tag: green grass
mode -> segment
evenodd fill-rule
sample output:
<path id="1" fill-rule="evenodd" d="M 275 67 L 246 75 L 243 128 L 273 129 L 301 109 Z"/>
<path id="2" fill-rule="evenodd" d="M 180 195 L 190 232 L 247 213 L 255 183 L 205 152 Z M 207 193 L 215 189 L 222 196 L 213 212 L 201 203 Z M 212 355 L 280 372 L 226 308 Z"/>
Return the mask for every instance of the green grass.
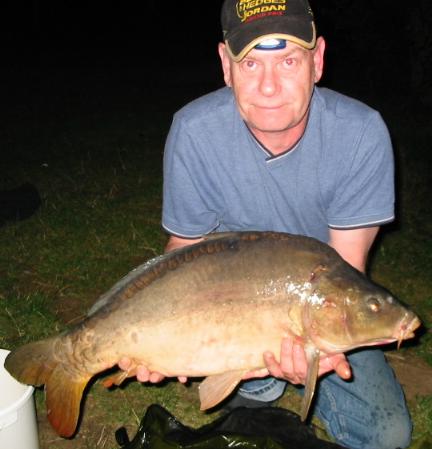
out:
<path id="1" fill-rule="evenodd" d="M 165 95 L 161 99 L 150 85 L 141 85 L 141 78 L 99 77 L 97 72 L 56 73 L 56 82 L 41 81 L 46 96 L 31 97 L 37 111 L 29 111 L 24 107 L 30 99 L 12 94 L 2 118 L 9 132 L 0 136 L 0 143 L 5 149 L 6 176 L 1 179 L 1 188 L 11 188 L 29 180 L 37 187 L 43 200 L 40 210 L 30 219 L 0 227 L 0 347 L 11 349 L 26 342 L 57 333 L 77 322 L 96 299 L 132 268 L 162 251 L 167 238 L 160 226 L 162 176 L 161 172 L 163 145 L 173 111 L 181 104 L 207 90 L 205 85 L 182 90 L 175 86 L 165 86 Z M 432 212 L 430 207 L 431 159 L 429 148 L 432 132 L 428 126 L 407 121 L 405 115 L 393 113 L 387 116 L 395 144 L 398 170 L 399 218 L 397 223 L 384 229 L 375 247 L 371 265 L 371 277 L 390 290 L 420 314 L 426 330 L 419 340 L 404 350 L 414 351 L 432 365 L 432 334 L 428 331 L 432 326 Z M 211 415 L 200 413 L 197 409 L 196 384 L 188 387 L 172 382 L 159 386 L 144 387 L 133 381 L 121 389 L 106 391 L 97 380 L 87 394 L 84 422 L 98 423 L 95 430 L 84 428 L 74 441 L 74 448 L 93 447 L 103 432 L 107 447 L 116 447 L 112 438 L 113 430 L 125 424 L 133 435 L 147 405 L 158 401 L 187 425 L 199 426 L 213 419 Z M 430 397 L 423 397 L 410 407 L 415 424 L 413 449 L 430 441 L 432 402 Z M 68 448 L 68 440 L 44 441 L 42 448 Z M 39 413 L 43 415 L 44 399 L 39 389 L 36 395 Z M 58 80 L 66 76 L 64 84 Z"/>
<path id="2" fill-rule="evenodd" d="M 394 293 L 401 300 L 412 307 L 421 318 L 424 326 L 421 342 L 413 349 L 432 366 L 432 282 L 430 274 L 432 270 L 432 209 L 430 205 L 430 192 L 432 185 L 432 156 L 429 150 L 429 143 L 432 133 L 429 127 L 418 126 L 415 116 L 408 121 L 397 116 L 389 124 L 392 131 L 396 154 L 398 205 L 398 219 L 396 223 L 383 230 L 383 235 L 375 249 L 372 265 L 371 276 Z"/>

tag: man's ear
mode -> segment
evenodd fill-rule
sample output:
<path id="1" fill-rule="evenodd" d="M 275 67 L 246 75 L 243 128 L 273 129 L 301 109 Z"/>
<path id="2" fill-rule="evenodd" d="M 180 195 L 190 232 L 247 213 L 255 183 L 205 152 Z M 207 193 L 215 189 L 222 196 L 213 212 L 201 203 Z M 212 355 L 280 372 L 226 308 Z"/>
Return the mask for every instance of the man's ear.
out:
<path id="1" fill-rule="evenodd" d="M 315 49 L 313 50 L 314 72 L 314 83 L 318 83 L 322 76 L 324 67 L 324 56 L 325 48 L 326 44 L 324 38 L 320 36 L 318 37 Z"/>
<path id="2" fill-rule="evenodd" d="M 225 82 L 228 87 L 231 87 L 231 60 L 227 52 L 226 47 L 224 43 L 219 43 L 218 50 L 222 65 L 222 68 Z"/>

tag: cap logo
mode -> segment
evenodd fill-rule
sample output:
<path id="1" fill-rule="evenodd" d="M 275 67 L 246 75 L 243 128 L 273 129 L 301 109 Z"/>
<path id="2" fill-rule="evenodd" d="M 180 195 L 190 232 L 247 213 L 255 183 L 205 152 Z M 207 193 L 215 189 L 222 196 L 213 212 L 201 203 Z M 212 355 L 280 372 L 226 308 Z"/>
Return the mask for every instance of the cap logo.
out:
<path id="1" fill-rule="evenodd" d="M 286 0 L 239 0 L 236 5 L 237 13 L 238 16 L 242 22 L 248 22 L 259 19 L 269 16 L 274 16 L 283 15 L 286 9 Z"/>

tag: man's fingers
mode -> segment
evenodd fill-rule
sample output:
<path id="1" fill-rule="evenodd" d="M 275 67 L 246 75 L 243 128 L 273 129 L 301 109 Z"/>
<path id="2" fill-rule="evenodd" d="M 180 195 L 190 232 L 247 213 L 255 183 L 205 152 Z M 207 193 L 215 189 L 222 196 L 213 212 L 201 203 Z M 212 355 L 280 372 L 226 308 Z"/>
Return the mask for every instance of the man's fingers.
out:
<path id="1" fill-rule="evenodd" d="M 254 378 L 260 378 L 265 377 L 269 375 L 269 372 L 267 368 L 262 368 L 262 369 L 250 371 L 243 375 L 242 379 L 245 380 L 251 379 Z"/>
<path id="2" fill-rule="evenodd" d="M 138 365 L 136 368 L 136 377 L 138 381 L 142 382 L 146 382 L 157 383 L 163 380 L 165 376 L 157 372 L 150 372 L 146 367 L 142 365 Z M 123 370 L 123 371 L 127 371 L 131 368 L 132 364 L 132 360 L 127 357 L 123 357 L 118 363 L 119 368 Z M 187 377 L 179 377 L 179 380 L 183 383 L 187 382 Z"/>
<path id="3" fill-rule="evenodd" d="M 129 368 L 131 364 L 131 360 L 129 358 L 125 357 L 123 357 L 118 363 L 119 368 L 125 371 L 127 371 Z"/>
<path id="4" fill-rule="evenodd" d="M 337 355 L 328 356 L 320 361 L 320 367 L 319 376 L 332 371 L 335 371 L 338 376 L 345 380 L 350 379 L 351 375 L 351 371 L 349 363 L 344 355 L 345 354 L 335 354 Z"/>
<path id="5" fill-rule="evenodd" d="M 270 374 L 271 375 L 278 378 L 284 378 L 294 384 L 304 383 L 305 371 L 304 373 L 305 361 L 303 345 L 290 339 L 285 339 L 281 347 L 281 363 L 278 362 L 272 352 L 266 351 L 263 356 L 266 367 L 262 369 L 248 372 L 242 377 L 245 379 L 264 377 Z M 350 366 L 346 358 L 343 354 L 338 354 L 333 356 L 327 357 L 321 361 L 320 368 L 320 375 L 333 370 L 343 379 L 348 380 L 351 376 L 351 371 Z M 164 376 L 157 372 L 150 373 L 148 369 L 141 365 L 137 367 L 136 374 L 137 380 L 141 382 L 146 382 L 157 383 L 163 380 Z M 128 371 L 132 364 L 132 361 L 128 357 L 124 357 L 117 363 L 121 370 Z M 179 375 L 178 380 L 182 383 L 187 383 L 187 377 Z"/>
<path id="6" fill-rule="evenodd" d="M 349 364 L 347 360 L 344 358 L 338 363 L 336 365 L 334 369 L 338 376 L 345 380 L 347 380 L 351 378 L 351 369 Z"/>
<path id="7" fill-rule="evenodd" d="M 294 369 L 295 368 L 293 356 L 294 342 L 292 338 L 284 338 L 281 343 L 280 358 L 280 366 L 279 364 L 280 373 L 279 377 L 285 378 L 290 381 L 294 381 L 295 376 Z"/>
<path id="8" fill-rule="evenodd" d="M 150 373 L 146 367 L 140 365 L 140 366 L 137 367 L 136 374 L 137 380 L 141 382 L 148 382 L 150 379 Z"/>
<path id="9" fill-rule="evenodd" d="M 292 371 L 293 376 L 292 377 L 291 382 L 297 384 L 304 384 L 305 382 L 307 371 L 308 370 L 305 352 L 304 349 L 304 345 L 299 341 L 293 341 L 292 348 L 292 354 L 291 358 L 292 362 Z"/>
<path id="10" fill-rule="evenodd" d="M 273 353 L 269 351 L 266 351 L 263 355 L 264 361 L 266 365 L 266 367 L 269 373 L 274 377 L 283 378 L 284 376 L 279 363 L 277 362 Z"/>
<path id="11" fill-rule="evenodd" d="M 157 372 L 153 372 L 151 373 L 150 374 L 148 380 L 149 381 L 152 383 L 156 383 L 161 382 L 164 378 L 165 377 L 161 374 Z"/>

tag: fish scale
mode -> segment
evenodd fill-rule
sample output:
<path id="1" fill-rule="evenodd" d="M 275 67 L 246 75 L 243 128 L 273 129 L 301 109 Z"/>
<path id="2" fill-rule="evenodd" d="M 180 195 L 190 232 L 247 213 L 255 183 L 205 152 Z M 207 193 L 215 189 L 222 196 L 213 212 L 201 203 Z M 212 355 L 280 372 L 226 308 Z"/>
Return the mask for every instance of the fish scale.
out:
<path id="1" fill-rule="evenodd" d="M 278 356 L 282 339 L 289 336 L 303 340 L 308 366 L 301 418 L 306 419 L 315 389 L 320 357 L 348 351 L 357 347 L 390 343 L 412 337 L 420 322 L 416 315 L 390 295 L 388 291 L 372 282 L 348 264 L 329 246 L 312 238 L 284 233 L 268 232 L 215 233 L 198 243 L 152 259 L 133 270 L 97 300 L 85 320 L 60 335 L 25 345 L 11 352 L 6 359 L 5 368 L 20 382 L 35 385 L 45 384 L 48 418 L 59 435 L 70 438 L 76 431 L 82 394 L 90 378 L 116 365 L 121 358 L 127 357 L 132 360 L 131 370 L 113 376 L 105 381 L 105 385 L 120 384 L 126 377 L 135 375 L 137 366 L 142 364 L 167 376 L 205 377 L 198 388 L 202 410 L 214 407 L 234 391 L 246 372 L 264 367 L 263 352 L 270 350 Z"/>

